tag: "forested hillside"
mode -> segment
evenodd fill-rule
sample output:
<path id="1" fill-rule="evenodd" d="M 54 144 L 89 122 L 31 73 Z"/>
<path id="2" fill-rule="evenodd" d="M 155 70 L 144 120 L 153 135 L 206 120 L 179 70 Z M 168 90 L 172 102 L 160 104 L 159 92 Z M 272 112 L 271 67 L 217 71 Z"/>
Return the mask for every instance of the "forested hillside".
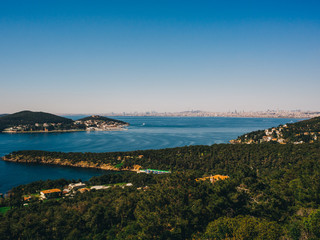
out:
<path id="1" fill-rule="evenodd" d="M 0 117 L 0 131 L 3 131 L 5 128 L 14 126 L 25 125 L 31 125 L 47 123 L 53 123 L 58 124 L 58 123 L 66 125 L 71 125 L 73 122 L 73 120 L 48 113 L 40 112 L 25 111 L 21 111 L 13 114 L 10 114 Z"/>
<path id="2" fill-rule="evenodd" d="M 23 156 L 27 158 L 66 158 L 75 161 L 85 160 L 96 162 L 123 162 L 122 168 L 138 164 L 145 168 L 172 169 L 172 174 L 152 175 L 125 171 L 93 178 L 86 184 L 134 183 L 130 188 L 114 187 L 106 190 L 85 192 L 69 198 L 30 203 L 28 206 L 22 206 L 21 196 L 47 187 L 60 187 L 68 182 L 40 182 L 14 189 L 12 198 L 3 201 L 2 206 L 14 207 L 0 218 L 0 239 L 64 239 L 225 239 L 229 238 L 240 239 L 320 239 L 320 144 L 284 145 L 267 143 L 257 145 L 234 145 L 226 144 L 207 146 L 194 146 L 170 149 L 111 153 L 65 153 L 34 151 L 21 151 L 9 156 Z M 195 181 L 196 178 L 216 174 L 228 175 L 229 179 L 212 183 L 208 181 Z"/>
<path id="3" fill-rule="evenodd" d="M 35 151 L 30 150 L 26 151 L 19 151 L 6 155 L 4 158 L 8 160 L 21 162 L 59 164 L 59 162 L 82 163 L 82 164 L 91 163 L 96 166 L 104 164 L 110 164 L 114 166 L 121 163 L 119 170 L 124 169 L 131 168 L 135 165 L 139 165 L 145 168 L 151 168 L 169 170 L 195 170 L 205 172 L 210 172 L 213 170 L 218 170 L 229 174 L 237 170 L 241 166 L 247 165 L 248 167 L 267 170 L 294 164 L 307 156 L 312 155 L 317 158 L 320 158 L 320 151 L 319 144 L 303 144 L 299 145 L 289 144 L 283 145 L 277 144 L 265 143 L 257 145 L 242 145 L 220 144 L 215 144 L 211 146 L 196 146 L 182 147 L 154 150 L 148 150 L 125 152 L 95 153 L 89 153 L 71 152 L 67 153 L 61 152 Z"/>
<path id="4" fill-rule="evenodd" d="M 290 143 L 298 144 L 307 143 L 320 142 L 320 117 L 316 117 L 314 118 L 294 123 L 291 123 L 263 130 L 254 131 L 243 135 L 234 140 L 229 141 L 232 143 L 242 143 L 249 144 L 256 143 L 271 142 L 283 144 Z"/>

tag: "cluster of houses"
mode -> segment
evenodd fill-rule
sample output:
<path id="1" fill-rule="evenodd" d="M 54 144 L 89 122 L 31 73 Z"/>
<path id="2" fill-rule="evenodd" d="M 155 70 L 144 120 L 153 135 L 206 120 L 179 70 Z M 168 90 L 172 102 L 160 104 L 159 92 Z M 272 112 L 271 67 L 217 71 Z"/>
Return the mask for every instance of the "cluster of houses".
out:
<path id="1" fill-rule="evenodd" d="M 277 128 L 267 129 L 265 131 L 265 136 L 263 136 L 261 142 L 266 142 L 275 141 L 281 143 L 279 144 L 284 144 L 286 143 L 284 138 L 282 138 L 282 134 L 281 132 L 285 127 L 286 129 L 287 125 L 284 125 L 282 129 L 282 127 Z"/>
<path id="2" fill-rule="evenodd" d="M 264 136 L 261 138 L 257 140 L 252 139 L 252 138 L 247 135 L 245 135 L 243 140 L 240 138 L 234 140 L 230 140 L 230 143 L 234 144 L 239 143 L 243 143 L 250 144 L 254 143 L 273 142 L 277 142 L 281 144 L 285 144 L 289 142 L 291 142 L 294 144 L 301 144 L 305 142 L 306 141 L 311 143 L 315 141 L 318 141 L 320 136 L 320 132 L 308 131 L 295 134 L 293 139 L 295 139 L 296 140 L 289 139 L 284 138 L 285 133 L 284 135 L 285 129 L 289 127 L 286 123 L 285 125 L 264 130 Z M 310 136 L 308 138 L 304 137 L 306 136 Z"/>
<path id="3" fill-rule="evenodd" d="M 62 124 L 63 123 L 36 123 L 34 124 L 26 124 L 9 127 L 4 129 L 3 132 L 16 132 L 33 131 L 49 131 L 49 127 L 51 129 L 59 128 Z"/>
<path id="4" fill-rule="evenodd" d="M 71 197 L 75 195 L 77 192 L 82 193 L 93 190 L 102 190 L 106 189 L 111 188 L 111 186 L 99 185 L 92 186 L 90 187 L 85 184 L 86 183 L 79 182 L 77 183 L 71 183 L 66 187 L 62 190 L 57 188 L 44 190 L 40 191 L 40 196 L 36 197 L 35 196 L 27 195 L 23 198 L 24 202 L 28 202 L 33 198 L 38 198 L 41 200 L 54 198 L 58 198 L 63 196 L 66 197 Z M 166 174 L 171 173 L 171 171 L 161 170 L 152 169 L 148 169 L 140 170 L 141 166 L 137 167 L 137 173 L 158 174 Z M 127 183 L 120 186 L 120 187 L 124 188 L 125 187 L 130 187 L 134 185 L 131 183 Z"/>
<path id="5" fill-rule="evenodd" d="M 111 186 L 99 185 L 97 185 L 89 187 L 84 183 L 80 182 L 76 183 L 72 183 L 62 190 L 57 188 L 44 190 L 40 191 L 40 197 L 36 197 L 41 200 L 47 199 L 58 198 L 63 196 L 66 197 L 71 197 L 75 195 L 77 192 L 82 193 L 93 190 L 102 190 L 106 189 L 111 188 Z M 35 198 L 30 195 L 28 195 L 23 197 L 24 202 L 28 202 L 33 198 Z M 129 187 L 134 185 L 132 183 L 128 183 L 121 186 L 122 187 Z"/>
<path id="6" fill-rule="evenodd" d="M 119 122 L 113 121 L 107 121 L 99 119 L 100 116 L 96 116 L 94 115 L 90 117 L 92 118 L 92 119 L 84 120 L 78 120 L 74 122 L 74 125 L 85 125 L 87 131 L 105 131 L 122 128 L 126 124 L 120 124 Z M 98 118 L 96 119 L 93 118 Z"/>
<path id="7" fill-rule="evenodd" d="M 264 142 L 275 141 L 280 143 L 281 144 L 285 144 L 286 142 L 286 141 L 283 137 L 283 136 L 282 132 L 283 128 L 287 128 L 287 124 L 282 127 L 277 128 L 279 129 L 273 128 L 270 130 L 265 130 L 265 137 L 264 135 L 262 141 Z M 312 138 L 314 142 L 318 140 L 318 136 L 316 135 L 320 134 L 320 131 L 319 133 L 313 132 L 305 132 L 301 133 L 295 134 L 295 137 L 298 137 L 303 135 L 306 136 L 311 136 L 311 140 Z M 294 144 L 301 144 L 305 142 L 301 140 L 302 141 L 296 141 L 292 143 Z"/>
<path id="8" fill-rule="evenodd" d="M 77 192 L 82 193 L 93 190 L 104 190 L 112 187 L 111 186 L 99 185 L 92 186 L 90 187 L 85 184 L 86 183 L 79 182 L 77 183 L 70 183 L 67 187 L 62 190 L 57 188 L 44 190 L 40 191 L 40 196 L 36 197 L 35 196 L 27 195 L 23 197 L 24 202 L 28 202 L 33 199 L 37 198 L 41 200 L 64 197 L 73 197 Z M 209 176 L 195 179 L 197 181 L 204 181 L 208 180 L 212 183 L 215 183 L 217 181 L 221 180 L 225 180 L 229 178 L 229 176 L 221 175 L 213 175 Z M 150 169 L 146 169 L 144 170 L 139 170 L 139 172 L 144 173 L 151 174 L 149 173 L 156 174 L 166 174 L 171 173 L 170 171 Z M 127 183 L 120 186 L 123 188 L 126 187 L 130 187 L 134 185 L 131 183 Z M 145 190 L 148 188 L 147 186 L 142 188 L 142 187 L 138 188 L 138 190 L 142 190 L 141 189 Z M 24 204 L 27 205 L 27 203 Z"/>
<path id="9" fill-rule="evenodd" d="M 320 132 L 316 133 L 317 132 L 303 132 L 305 133 L 297 134 L 294 136 L 298 137 L 302 135 L 307 136 L 311 136 L 311 139 L 314 139 L 309 142 L 311 142 L 319 140 L 318 139 L 318 134 L 320 137 Z M 294 144 L 301 144 L 305 142 L 303 141 L 298 141 L 294 142 Z"/>
<path id="10" fill-rule="evenodd" d="M 264 130 L 265 135 L 260 139 L 256 141 L 252 139 L 251 138 L 247 139 L 248 135 L 245 135 L 245 139 L 243 143 L 249 144 L 256 143 L 268 142 L 272 141 L 277 142 L 281 144 L 286 144 L 286 140 L 283 137 L 282 131 L 283 129 L 288 127 L 286 124 L 281 127 L 277 128 L 273 128 Z M 233 144 L 236 143 L 242 143 L 241 139 L 236 139 L 234 140 L 230 140 L 229 142 Z"/>

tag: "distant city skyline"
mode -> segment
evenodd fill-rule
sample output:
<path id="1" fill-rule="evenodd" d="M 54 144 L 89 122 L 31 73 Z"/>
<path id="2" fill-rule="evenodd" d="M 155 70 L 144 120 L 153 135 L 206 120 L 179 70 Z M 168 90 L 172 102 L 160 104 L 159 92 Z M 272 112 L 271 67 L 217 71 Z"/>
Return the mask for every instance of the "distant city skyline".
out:
<path id="1" fill-rule="evenodd" d="M 320 116 L 320 111 L 314 111 L 292 110 L 278 110 L 256 111 L 237 111 L 237 110 L 225 112 L 215 112 L 195 110 L 190 111 L 172 112 L 158 112 L 154 111 L 140 112 L 93 112 L 71 113 L 54 113 L 54 114 L 66 117 L 70 117 L 74 119 L 78 119 L 84 117 L 82 116 L 96 115 L 114 117 L 128 116 L 133 117 L 187 117 L 220 117 L 243 118 L 291 118 L 304 119 L 318 117 Z M 0 118 L 2 115 L 0 112 Z"/>
<path id="2" fill-rule="evenodd" d="M 152 111 L 163 112 L 178 112 L 196 110 L 212 112 L 245 111 L 265 111 L 269 109 L 319 111 L 320 93 L 320 1 L 314 1 L 171 1 L 130 1 L 126 0 L 112 1 L 58 1 L 51 2 L 43 1 L 7 1 L 1 3 L 0 14 L 0 77 L 1 81 L 0 94 L 0 113 L 11 113 L 25 110 L 77 114 L 85 113 L 140 112 Z"/>
<path id="3" fill-rule="evenodd" d="M 117 116 L 117 117 L 124 116 L 130 116 L 137 117 L 141 116 L 164 117 L 228 117 L 237 118 L 235 117 L 244 118 L 293 118 L 304 119 L 318 117 L 320 116 L 320 111 L 311 111 L 293 110 L 289 111 L 283 110 L 278 110 L 256 111 L 249 111 L 247 112 L 234 110 L 236 111 L 220 112 L 198 111 L 167 112 L 157 112 L 153 111 L 147 112 L 126 112 L 118 113 L 120 112 L 103 113 L 99 113 L 97 115 L 112 116 L 110 117 Z M 71 116 L 75 117 L 77 114 L 59 114 L 65 116 Z M 88 113 L 83 115 L 92 115 L 92 114 L 96 115 L 97 113 Z M 79 114 L 80 117 L 82 114 Z"/>

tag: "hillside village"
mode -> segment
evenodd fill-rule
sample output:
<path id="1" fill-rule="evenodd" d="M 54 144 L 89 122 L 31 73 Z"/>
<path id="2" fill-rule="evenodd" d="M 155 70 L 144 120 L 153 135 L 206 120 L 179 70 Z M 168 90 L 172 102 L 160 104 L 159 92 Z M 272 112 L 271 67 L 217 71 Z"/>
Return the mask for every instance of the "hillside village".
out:
<path id="1" fill-rule="evenodd" d="M 104 131 L 117 130 L 124 127 L 129 125 L 129 124 L 124 122 L 108 118 L 97 115 L 93 115 L 90 117 L 78 120 L 74 122 L 74 125 L 79 126 L 82 128 L 85 126 L 85 130 L 88 131 Z"/>
<path id="2" fill-rule="evenodd" d="M 34 194 L 28 194 L 23 196 L 23 201 L 25 206 L 28 205 L 28 202 L 33 201 L 53 199 L 59 198 L 63 198 L 74 197 L 76 194 L 90 191 L 95 190 L 95 191 L 108 189 L 114 187 L 131 187 L 134 185 L 131 183 L 123 183 L 117 184 L 101 185 L 87 186 L 87 184 L 81 182 L 77 182 L 75 183 L 71 183 L 62 189 L 57 188 L 49 189 L 42 190 Z"/>
<path id="3" fill-rule="evenodd" d="M 319 141 L 320 133 L 320 118 L 319 117 L 306 120 L 295 123 L 287 124 L 263 130 L 255 131 L 241 136 L 236 139 L 230 141 L 230 143 L 235 144 L 255 144 L 268 142 L 272 142 L 282 144 L 293 143 L 291 144 L 313 143 Z"/>
<path id="4" fill-rule="evenodd" d="M 56 130 L 56 131 L 60 130 L 64 130 L 66 128 L 64 128 L 62 123 L 37 123 L 33 124 L 21 124 L 9 127 L 4 129 L 3 132 L 5 133 L 9 133 L 28 132 L 47 132 Z"/>

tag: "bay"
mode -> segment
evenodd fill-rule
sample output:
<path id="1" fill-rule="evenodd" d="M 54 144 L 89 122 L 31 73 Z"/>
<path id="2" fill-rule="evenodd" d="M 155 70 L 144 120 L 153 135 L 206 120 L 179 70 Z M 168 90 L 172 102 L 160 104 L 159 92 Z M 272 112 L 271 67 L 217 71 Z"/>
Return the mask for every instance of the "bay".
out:
<path id="1" fill-rule="evenodd" d="M 302 119 L 264 118 L 233 118 L 211 117 L 135 117 L 123 116 L 114 118 L 131 123 L 127 131 L 111 131 L 56 133 L 48 133 L 0 134 L 0 156 L 19 150 L 40 150 L 70 152 L 104 152 L 125 151 L 166 148 L 193 145 L 209 145 L 221 143 L 228 143 L 229 140 L 234 139 L 245 133 L 260 129 L 264 129 L 283 124 L 297 121 Z M 55 179 L 63 178 L 68 179 L 78 179 L 87 180 L 93 176 L 99 175 L 105 173 L 105 171 L 89 169 L 30 164 L 23 164 L 0 161 L 0 192 L 5 192 L 12 188 L 12 187 L 38 180 Z M 84 116 L 66 116 L 75 120 Z"/>

